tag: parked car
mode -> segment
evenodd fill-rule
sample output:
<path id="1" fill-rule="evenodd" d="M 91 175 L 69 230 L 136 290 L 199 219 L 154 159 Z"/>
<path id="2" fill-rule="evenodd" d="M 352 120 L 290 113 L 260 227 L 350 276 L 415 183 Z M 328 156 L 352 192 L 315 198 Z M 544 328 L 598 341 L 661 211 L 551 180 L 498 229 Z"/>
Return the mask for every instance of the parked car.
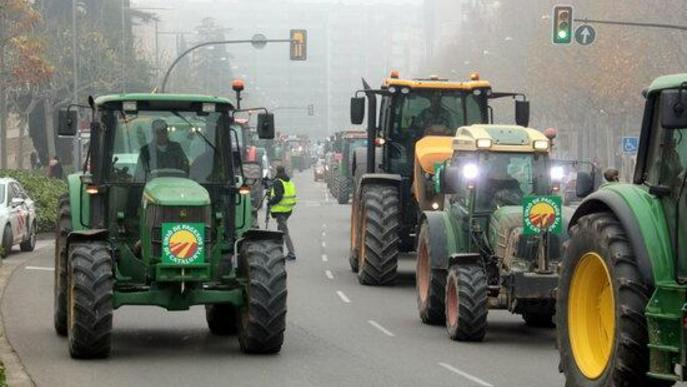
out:
<path id="1" fill-rule="evenodd" d="M 314 169 L 313 167 L 314 179 L 315 182 L 324 180 L 325 166 L 325 164 L 324 159 L 318 159 L 315 164 Z"/>
<path id="2" fill-rule="evenodd" d="M 4 258 L 9 254 L 13 246 L 19 244 L 21 251 L 31 251 L 34 249 L 36 240 L 36 213 L 33 199 L 29 198 L 21 184 L 12 178 L 0 178 L 0 230 L 2 230 L 2 237 L 0 247 L 0 257 Z"/>

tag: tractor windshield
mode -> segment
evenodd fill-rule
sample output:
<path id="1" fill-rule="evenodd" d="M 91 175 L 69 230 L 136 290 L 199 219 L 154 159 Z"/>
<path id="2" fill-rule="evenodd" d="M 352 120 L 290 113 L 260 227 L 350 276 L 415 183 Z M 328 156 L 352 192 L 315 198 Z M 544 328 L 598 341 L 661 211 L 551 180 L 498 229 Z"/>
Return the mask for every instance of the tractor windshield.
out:
<path id="1" fill-rule="evenodd" d="M 488 152 L 477 155 L 472 153 L 457 155 L 452 164 L 459 166 L 460 170 L 473 176 L 463 178 L 474 181 L 475 190 L 475 212 L 489 212 L 498 207 L 506 205 L 520 205 L 524 196 L 543 193 L 542 191 L 548 181 L 547 156 L 528 153 L 516 153 Z M 470 196 L 467 182 L 461 185 L 458 196 L 466 201 Z"/>
<path id="2" fill-rule="evenodd" d="M 155 177 L 168 176 L 187 177 L 200 183 L 226 181 L 227 177 L 223 167 L 222 158 L 217 152 L 218 127 L 222 113 L 203 113 L 183 111 L 139 111 L 135 114 L 119 112 L 115 112 L 116 120 L 112 160 L 115 170 L 115 179 L 126 175 L 135 182 L 142 183 Z"/>

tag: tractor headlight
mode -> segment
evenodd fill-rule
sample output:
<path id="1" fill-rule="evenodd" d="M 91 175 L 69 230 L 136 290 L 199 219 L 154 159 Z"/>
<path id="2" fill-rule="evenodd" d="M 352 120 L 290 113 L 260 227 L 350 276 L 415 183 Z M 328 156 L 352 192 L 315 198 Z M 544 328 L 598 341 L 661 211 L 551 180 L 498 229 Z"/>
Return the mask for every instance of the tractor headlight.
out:
<path id="1" fill-rule="evenodd" d="M 475 163 L 470 163 L 463 166 L 463 176 L 466 180 L 471 181 L 476 179 L 478 175 L 479 171 L 478 167 Z"/>
<path id="2" fill-rule="evenodd" d="M 533 142 L 533 146 L 534 150 L 544 151 L 549 149 L 549 144 L 547 140 L 536 140 Z"/>
<path id="3" fill-rule="evenodd" d="M 481 149 L 486 149 L 491 147 L 492 145 L 492 140 L 490 139 L 485 138 L 481 139 L 477 139 L 476 142 L 476 148 Z"/>
<path id="4" fill-rule="evenodd" d="M 563 179 L 565 175 L 564 168 L 561 166 L 553 166 L 550 170 L 550 176 L 552 181 L 555 182 L 561 182 Z"/>

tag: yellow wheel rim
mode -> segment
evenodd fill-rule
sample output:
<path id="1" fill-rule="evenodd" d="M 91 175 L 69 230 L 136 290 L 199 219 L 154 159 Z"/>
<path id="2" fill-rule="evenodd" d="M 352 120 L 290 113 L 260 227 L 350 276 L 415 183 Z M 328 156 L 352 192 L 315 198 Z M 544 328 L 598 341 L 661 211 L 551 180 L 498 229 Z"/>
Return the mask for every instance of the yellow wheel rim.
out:
<path id="1" fill-rule="evenodd" d="M 609 362 L 613 350 L 615 334 L 615 303 L 611 278 L 607 265 L 600 255 L 595 252 L 587 252 L 580 260 L 573 274 L 568 301 L 568 326 L 569 338 L 575 362 L 583 375 L 590 379 L 596 379 L 603 373 Z"/>

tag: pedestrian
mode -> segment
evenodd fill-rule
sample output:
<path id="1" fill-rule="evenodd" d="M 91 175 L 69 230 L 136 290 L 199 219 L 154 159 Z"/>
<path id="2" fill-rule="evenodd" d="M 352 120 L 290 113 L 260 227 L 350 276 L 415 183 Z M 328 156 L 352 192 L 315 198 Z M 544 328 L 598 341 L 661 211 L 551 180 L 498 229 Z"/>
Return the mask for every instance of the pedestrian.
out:
<path id="1" fill-rule="evenodd" d="M 49 161 L 48 166 L 48 177 L 51 177 L 57 179 L 63 179 L 64 177 L 64 172 L 60 161 L 57 155 L 56 155 Z"/>
<path id="2" fill-rule="evenodd" d="M 604 173 L 604 177 L 607 182 L 619 182 L 619 171 L 616 169 L 611 168 L 611 169 L 606 170 Z"/>
<path id="3" fill-rule="evenodd" d="M 35 150 L 31 152 L 30 157 L 31 166 L 32 170 L 35 170 L 40 168 L 41 166 L 40 160 Z"/>
<path id="4" fill-rule="evenodd" d="M 271 216 L 276 220 L 278 230 L 283 232 L 285 242 L 288 252 L 286 256 L 286 260 L 295 260 L 296 258 L 293 244 L 289 233 L 287 221 L 290 216 L 296 203 L 296 186 L 286 173 L 284 166 L 279 165 L 276 169 L 276 175 L 270 193 L 270 198 L 268 205 Z"/>

